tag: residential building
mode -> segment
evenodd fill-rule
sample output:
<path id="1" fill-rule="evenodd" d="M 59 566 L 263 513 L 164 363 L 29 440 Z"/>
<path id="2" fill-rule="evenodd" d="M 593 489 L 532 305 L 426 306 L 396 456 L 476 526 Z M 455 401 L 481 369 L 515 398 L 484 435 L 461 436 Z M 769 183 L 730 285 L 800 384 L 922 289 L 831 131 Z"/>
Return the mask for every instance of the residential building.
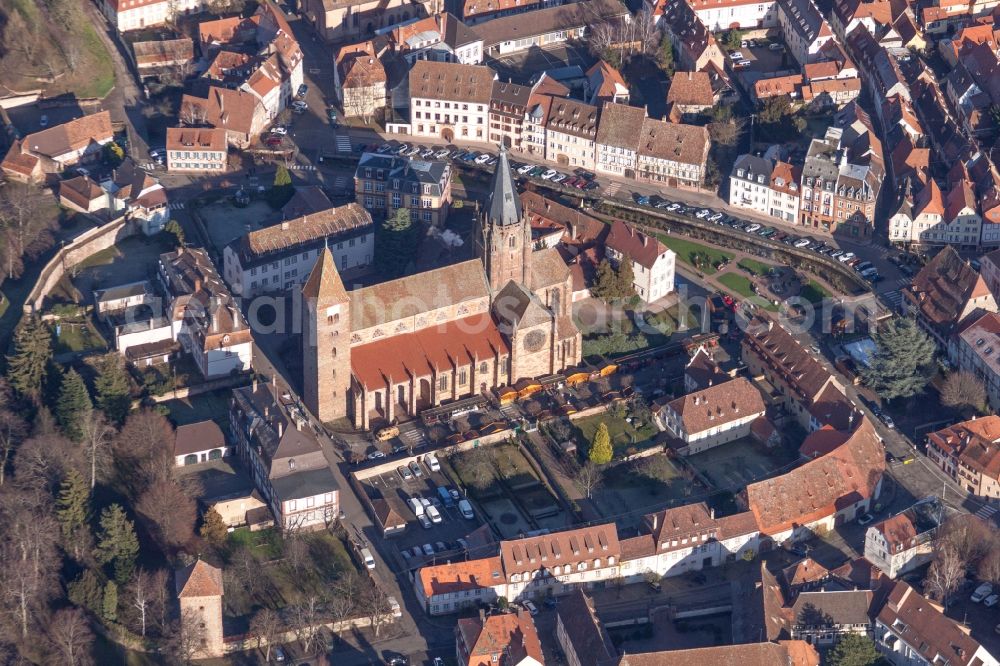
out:
<path id="1" fill-rule="evenodd" d="M 827 43 L 834 40 L 834 33 L 813 0 L 776 0 L 778 25 L 789 52 L 799 65 L 803 66 L 818 59 L 821 48 Z"/>
<path id="2" fill-rule="evenodd" d="M 711 31 L 699 17 L 687 0 L 646 0 L 653 14 L 669 37 L 676 52 L 678 65 L 685 71 L 700 71 L 712 65 L 718 71 L 724 71 L 726 58 Z"/>
<path id="3" fill-rule="evenodd" d="M 603 60 L 598 60 L 587 72 L 587 92 L 585 96 L 586 101 L 593 106 L 600 107 L 606 103 L 611 103 L 627 105 L 629 101 L 629 90 L 620 72 Z"/>
<path id="4" fill-rule="evenodd" d="M 788 223 L 795 224 L 800 206 L 800 184 L 802 173 L 801 167 L 780 160 L 775 162 L 771 174 L 768 202 L 768 211 L 771 216 Z"/>
<path id="5" fill-rule="evenodd" d="M 918 503 L 902 512 L 879 522 L 869 526 L 866 534 L 864 552 L 864 557 L 887 576 L 894 579 L 914 569 L 921 567 L 933 559 L 933 540 L 941 520 L 942 508 L 938 501 L 932 500 Z"/>
<path id="6" fill-rule="evenodd" d="M 684 394 L 694 393 L 728 381 L 734 377 L 724 371 L 704 346 L 700 346 L 695 352 L 685 367 L 684 378 Z"/>
<path id="7" fill-rule="evenodd" d="M 208 379 L 244 372 L 250 369 L 252 350 L 252 334 L 242 314 L 216 270 L 207 252 L 201 248 L 180 247 L 176 251 L 160 254 L 157 273 L 160 285 L 166 294 L 165 311 L 170 322 L 171 337 L 181 345 L 192 357 L 201 374 Z"/>
<path id="8" fill-rule="evenodd" d="M 980 274 L 992 294 L 995 296 L 1000 293 L 1000 250 L 994 250 L 980 257 Z"/>
<path id="9" fill-rule="evenodd" d="M 842 42 L 846 41 L 846 37 L 858 26 L 862 26 L 873 35 L 878 34 L 883 27 L 893 25 L 893 14 L 890 2 L 886 0 L 836 0 L 833 5 L 833 10 L 830 16 L 830 23 L 838 39 Z"/>
<path id="10" fill-rule="evenodd" d="M 673 292 L 676 254 L 656 238 L 638 231 L 620 220 L 615 220 L 605 241 L 605 254 L 616 267 L 624 260 L 630 261 L 633 275 L 633 287 L 637 295 L 646 303 L 651 303 Z"/>
<path id="11" fill-rule="evenodd" d="M 299 403 L 287 393 L 279 393 L 276 384 L 255 381 L 249 386 L 233 389 L 229 415 L 230 434 L 236 442 L 240 457 L 246 465 L 257 488 L 274 516 L 276 524 L 284 531 L 325 529 L 337 520 L 339 509 L 339 489 L 316 435 Z"/>
<path id="12" fill-rule="evenodd" d="M 221 173 L 226 171 L 228 152 L 226 130 L 219 128 L 194 128 L 179 127 L 175 128 L 167 128 L 166 136 L 167 170 L 173 172 L 198 172 Z"/>
<path id="13" fill-rule="evenodd" d="M 204 7 L 203 0 L 102 0 L 99 6 L 110 24 L 119 32 L 125 32 L 160 26 L 172 21 L 180 16 L 200 12 Z"/>
<path id="14" fill-rule="evenodd" d="M 761 533 L 761 550 L 790 541 L 795 542 L 826 533 L 845 522 L 854 520 L 869 510 L 879 498 L 885 466 L 883 447 L 872 423 L 865 417 L 846 440 L 828 453 L 803 464 L 780 476 L 750 484 L 739 494 L 738 501 L 752 512 Z"/>
<path id="15" fill-rule="evenodd" d="M 740 377 L 691 393 L 666 403 L 655 415 L 666 431 L 678 441 L 669 443 L 681 455 L 695 454 L 723 444 L 750 436 L 752 422 L 765 414 L 764 404 L 758 389 L 745 378 Z"/>
<path id="16" fill-rule="evenodd" d="M 562 0 L 529 0 L 523 3 L 516 0 L 501 0 L 497 3 L 481 0 L 463 0 L 461 7 L 461 17 L 469 26 L 503 17 L 530 12 L 534 13 L 545 8 L 557 7 L 562 4 Z M 534 18 L 534 14 L 528 21 L 530 23 Z"/>
<path id="17" fill-rule="evenodd" d="M 704 71 L 678 71 L 673 74 L 667 96 L 667 103 L 670 115 L 676 114 L 681 121 L 689 122 L 710 111 L 715 104 L 715 97 L 709 74 Z"/>
<path id="18" fill-rule="evenodd" d="M 531 88 L 507 82 L 494 81 L 489 113 L 489 143 L 496 145 L 503 144 L 507 147 L 522 151 L 522 141 L 524 120 L 531 94 Z"/>
<path id="19" fill-rule="evenodd" d="M 339 207 L 329 206 L 322 210 L 283 220 L 279 223 L 250 232 L 228 244 L 223 250 L 224 276 L 234 295 L 244 298 L 252 298 L 262 293 L 288 290 L 302 285 L 325 248 L 329 248 L 339 271 L 347 273 L 368 267 L 372 263 L 374 252 L 374 226 L 370 213 L 357 203 L 350 203 Z"/>
<path id="20" fill-rule="evenodd" d="M 415 63 L 409 73 L 409 91 L 411 114 L 411 131 L 414 136 L 441 138 L 448 142 L 457 141 L 474 141 L 483 142 L 488 139 L 488 119 L 495 75 L 492 70 L 484 66 L 436 62 L 422 60 Z"/>
<path id="21" fill-rule="evenodd" d="M 428 11 L 424 5 L 412 3 L 405 0 L 302 0 L 299 13 L 314 26 L 319 36 L 328 43 L 355 43 L 384 29 L 417 18 L 421 18 L 427 15 Z"/>
<path id="22" fill-rule="evenodd" d="M 1000 416 L 989 415 L 977 419 L 961 422 L 929 434 L 927 438 L 927 453 L 929 459 L 972 495 L 988 499 L 1000 499 L 1000 423 Z"/>
<path id="23" fill-rule="evenodd" d="M 877 649 L 893 666 L 929 666 L 946 663 L 956 666 L 997 666 L 999 660 L 969 635 L 968 630 L 944 615 L 939 606 L 927 600 L 906 583 L 899 580 L 892 588 L 885 602 L 875 615 L 875 641 Z"/>
<path id="24" fill-rule="evenodd" d="M 749 29 L 772 28 L 777 26 L 777 11 L 774 0 L 766 0 L 762 2 L 752 2 L 748 0 L 726 0 L 722 3 L 711 0 L 689 0 L 693 10 L 703 24 L 712 32 L 719 32 L 731 29 Z"/>
<path id="25" fill-rule="evenodd" d="M 235 451 L 228 444 L 219 426 L 213 420 L 207 420 L 194 423 L 180 425 L 175 429 L 173 454 L 175 466 L 182 466 L 191 465 L 212 460 L 217 460 L 231 455 Z"/>
<path id="26" fill-rule="evenodd" d="M 79 176 L 58 182 L 60 203 L 70 209 L 95 214 L 107 219 L 116 219 L 122 215 L 147 236 L 158 234 L 169 219 L 167 193 L 158 180 L 137 166 L 128 156 L 119 166 L 112 170 L 110 176 L 99 184 L 87 176 Z"/>
<path id="27" fill-rule="evenodd" d="M 353 117 L 371 118 L 378 112 L 386 107 L 387 99 L 386 83 L 387 79 L 385 68 L 378 58 L 372 41 L 367 41 L 342 47 L 334 55 L 334 87 L 346 116 Z"/>
<path id="28" fill-rule="evenodd" d="M 593 170 L 595 166 L 596 138 L 600 112 L 598 108 L 573 99 L 552 99 L 545 124 L 546 136 L 546 144 L 545 159 L 563 166 Z"/>
<path id="29" fill-rule="evenodd" d="M 114 141 L 114 136 L 109 111 L 100 112 L 79 118 L 35 132 L 13 142 L 0 167 L 8 178 L 24 182 L 39 182 L 44 179 L 46 174 L 55 174 L 75 165 L 89 163 L 101 159 L 104 145 Z"/>
<path id="30" fill-rule="evenodd" d="M 742 154 L 735 160 L 729 182 L 729 202 L 730 206 L 745 208 L 761 212 L 770 211 L 771 188 L 770 188 L 773 163 L 770 159 L 751 154 Z"/>
<path id="31" fill-rule="evenodd" d="M 820 657 L 816 649 L 804 641 L 798 640 L 782 640 L 784 641 L 755 643 L 674 650 L 648 653 L 631 653 L 621 658 L 617 666 L 689 666 L 693 664 L 736 664 L 744 666 L 768 666 L 776 664 L 791 666 L 820 666 Z"/>
<path id="32" fill-rule="evenodd" d="M 255 95 L 242 90 L 235 90 L 218 86 L 210 86 L 206 98 L 186 94 L 182 96 L 179 118 L 184 125 L 191 126 L 205 125 L 225 130 L 228 144 L 236 149 L 244 149 L 249 147 L 254 138 L 264 131 L 270 119 L 260 99 Z"/>
<path id="33" fill-rule="evenodd" d="M 364 153 L 359 161 L 354 180 L 356 198 L 373 217 L 380 220 L 390 216 L 401 208 L 409 209 L 412 220 L 436 226 L 443 225 L 447 217 L 451 200 L 451 187 L 452 173 L 451 166 L 446 162 L 434 160 L 429 161 L 415 160 L 374 153 Z"/>
<path id="34" fill-rule="evenodd" d="M 789 634 L 792 639 L 803 640 L 811 645 L 819 647 L 831 647 L 840 641 L 844 636 L 853 635 L 867 636 L 871 630 L 871 622 L 868 614 L 874 592 L 867 590 L 819 590 L 800 592 L 788 609 L 790 630 Z"/>
<path id="35" fill-rule="evenodd" d="M 522 150 L 540 159 L 544 159 L 546 148 L 546 122 L 550 107 L 554 100 L 569 96 L 571 90 L 563 84 L 543 73 L 531 88 L 523 123 L 522 132 Z"/>
<path id="36" fill-rule="evenodd" d="M 194 41 L 187 37 L 174 39 L 132 42 L 132 48 L 136 69 L 141 77 L 153 77 L 190 67 L 194 65 Z"/>
<path id="37" fill-rule="evenodd" d="M 672 187 L 700 188 L 704 180 L 710 143 L 708 131 L 706 127 L 666 122 L 646 117 L 643 122 L 638 149 L 637 180 L 656 183 Z"/>
<path id="38" fill-rule="evenodd" d="M 489 615 L 481 613 L 479 617 L 459 619 L 455 628 L 456 646 L 456 658 L 460 666 L 542 666 L 544 662 L 541 645 L 532 617 L 525 609 L 518 609 L 513 612 Z"/>
<path id="39" fill-rule="evenodd" d="M 561 600 L 556 610 L 556 626 L 555 635 L 568 666 L 604 666 L 613 662 L 617 652 L 606 630 L 595 614 L 592 602 L 583 590 L 577 589 Z"/>
<path id="40" fill-rule="evenodd" d="M 914 318 L 919 326 L 933 338 L 942 350 L 947 350 L 951 336 L 967 321 L 984 313 L 998 311 L 997 303 L 982 277 L 950 246 L 946 246 L 922 268 L 909 285 L 901 289 L 903 313 Z"/>
<path id="41" fill-rule="evenodd" d="M 403 23 L 395 27 L 389 34 L 391 48 L 411 66 L 418 60 L 427 60 L 475 65 L 482 64 L 483 58 L 483 40 L 470 28 L 458 18 L 448 12 L 441 12 L 432 16 Z"/>
<path id="42" fill-rule="evenodd" d="M 595 171 L 628 178 L 635 178 L 638 161 L 638 150 L 642 126 L 646 116 L 644 108 L 611 103 L 605 103 L 601 110 L 601 121 L 598 126 L 595 140 L 596 156 Z"/>
<path id="43" fill-rule="evenodd" d="M 898 245 L 925 247 L 948 245 L 963 249 L 974 249 L 979 247 L 982 233 L 982 219 L 978 213 L 972 185 L 965 180 L 954 183 L 948 192 L 944 193 L 932 176 L 919 174 L 907 179 L 899 207 L 889 221 L 890 241 Z M 914 194 L 914 184 L 920 188 Z"/>
<path id="44" fill-rule="evenodd" d="M 610 0 L 582 0 L 578 2 L 553 5 L 532 11 L 529 17 L 510 15 L 475 24 L 472 29 L 482 39 L 484 56 L 498 57 L 534 48 L 540 48 L 574 39 L 582 39 L 586 36 L 588 27 L 602 21 L 626 20 L 628 9 Z"/>

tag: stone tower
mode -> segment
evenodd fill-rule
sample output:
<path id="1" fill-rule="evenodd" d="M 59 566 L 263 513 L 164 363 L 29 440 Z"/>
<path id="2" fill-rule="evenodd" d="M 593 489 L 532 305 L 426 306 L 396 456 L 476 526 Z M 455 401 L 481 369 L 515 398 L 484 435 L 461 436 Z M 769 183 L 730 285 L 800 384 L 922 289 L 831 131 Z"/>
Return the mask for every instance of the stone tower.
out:
<path id="1" fill-rule="evenodd" d="M 306 407 L 323 423 L 349 416 L 349 393 L 351 377 L 350 326 L 350 299 L 342 281 L 329 248 L 324 248 L 302 289 L 303 303 L 302 311 L 303 387 L 303 397 Z"/>
<path id="2" fill-rule="evenodd" d="M 175 587 L 180 609 L 181 631 L 187 633 L 195 645 L 200 645 L 194 657 L 198 659 L 217 657 L 224 655 L 223 620 L 223 609 L 222 605 L 223 589 L 222 570 L 199 560 L 175 573 Z"/>
<path id="3" fill-rule="evenodd" d="M 532 243 L 530 224 L 526 223 L 505 147 L 501 145 L 497 164 L 487 201 L 481 216 L 481 228 L 477 240 L 477 255 L 482 259 L 491 290 L 495 293 L 501 290 L 511 280 L 528 286 L 530 278 Z"/>

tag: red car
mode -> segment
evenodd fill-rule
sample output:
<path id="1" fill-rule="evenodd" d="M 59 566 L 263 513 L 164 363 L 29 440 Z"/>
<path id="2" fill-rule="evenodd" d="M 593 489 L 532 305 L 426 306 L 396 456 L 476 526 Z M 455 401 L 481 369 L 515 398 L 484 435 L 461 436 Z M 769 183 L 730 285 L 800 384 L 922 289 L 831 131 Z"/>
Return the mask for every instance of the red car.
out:
<path id="1" fill-rule="evenodd" d="M 265 140 L 265 144 L 270 147 L 276 147 L 281 145 L 282 141 L 281 137 L 275 136 L 270 136 Z"/>

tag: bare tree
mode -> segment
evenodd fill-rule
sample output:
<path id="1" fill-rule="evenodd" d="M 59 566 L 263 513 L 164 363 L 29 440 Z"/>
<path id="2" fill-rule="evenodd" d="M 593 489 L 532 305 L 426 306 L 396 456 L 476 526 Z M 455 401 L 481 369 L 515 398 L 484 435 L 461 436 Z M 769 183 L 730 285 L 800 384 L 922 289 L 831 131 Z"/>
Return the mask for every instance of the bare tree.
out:
<path id="1" fill-rule="evenodd" d="M 172 626 L 167 647 L 174 658 L 184 664 L 191 664 L 202 648 L 202 644 L 206 637 L 206 631 L 198 612 L 189 608 L 183 611 L 178 621 Z"/>
<path id="2" fill-rule="evenodd" d="M 741 135 L 745 129 L 746 121 L 740 117 L 729 116 L 729 117 L 714 121 L 709 124 L 709 131 L 712 142 L 726 146 L 732 146 L 737 144 Z"/>
<path id="3" fill-rule="evenodd" d="M 139 568 L 129 586 L 130 604 L 138 613 L 140 624 L 140 635 L 145 639 L 147 626 L 147 616 L 153 603 L 155 582 L 154 577 L 148 570 Z"/>
<path id="4" fill-rule="evenodd" d="M 927 589 L 947 607 L 951 595 L 956 591 L 964 578 L 966 573 L 966 562 L 955 547 L 946 542 L 939 541 L 936 548 L 934 559 L 930 565 L 925 583 Z"/>
<path id="5" fill-rule="evenodd" d="M 167 627 L 167 613 L 171 606 L 173 599 L 172 592 L 171 577 L 166 569 L 155 569 L 149 575 L 149 595 L 150 601 L 149 610 L 150 616 L 156 619 L 157 627 L 161 634 L 166 633 Z"/>
<path id="6" fill-rule="evenodd" d="M 322 598 L 317 594 L 306 594 L 288 609 L 291 628 L 294 632 L 297 640 L 301 643 L 305 654 L 311 654 L 318 643 L 320 638 L 320 626 L 324 618 L 322 610 Z"/>
<path id="7" fill-rule="evenodd" d="M 23 260 L 26 256 L 33 258 L 51 246 L 53 242 L 52 232 L 56 227 L 57 219 L 46 211 L 46 198 L 37 186 L 12 182 L 0 190 L 0 227 L 4 232 L 4 262 L 9 279 L 19 277 L 23 269 Z"/>
<path id="8" fill-rule="evenodd" d="M 114 428 L 109 424 L 101 411 L 94 409 L 86 416 L 81 429 L 83 437 L 82 445 L 89 470 L 90 489 L 95 488 L 97 478 L 104 478 L 105 474 L 110 470 L 112 461 L 111 446 L 115 432 Z"/>
<path id="9" fill-rule="evenodd" d="M 55 613 L 49 625 L 49 634 L 53 645 L 62 658 L 61 663 L 71 666 L 85 666 L 92 663 L 90 649 L 94 641 L 94 636 L 86 617 L 83 611 L 77 608 L 61 609 Z"/>
<path id="10" fill-rule="evenodd" d="M 585 493 L 587 498 L 591 499 L 594 491 L 600 486 L 603 481 L 603 469 L 599 466 L 588 460 L 584 465 L 580 467 L 574 479 L 575 483 L 581 491 Z"/>
<path id="11" fill-rule="evenodd" d="M 140 497 L 135 510 L 149 521 L 154 533 L 162 545 L 168 548 L 178 548 L 190 542 L 194 536 L 194 527 L 197 516 L 197 508 L 193 499 L 187 495 L 174 480 L 158 480 Z"/>
<path id="12" fill-rule="evenodd" d="M 255 613 L 250 622 L 249 632 L 256 640 L 256 646 L 258 650 L 263 648 L 265 652 L 265 662 L 270 663 L 271 648 L 277 641 L 284 628 L 284 624 L 279 614 L 270 608 L 262 608 Z"/>
<path id="13" fill-rule="evenodd" d="M 182 103 L 178 116 L 179 120 L 184 124 L 190 126 L 196 126 L 206 123 L 207 113 L 203 104 L 189 100 Z"/>
<path id="14" fill-rule="evenodd" d="M 163 415 L 151 410 L 144 410 L 129 415 L 123 427 L 113 442 L 113 451 L 119 477 L 125 490 L 134 501 L 156 482 L 170 479 L 172 467 L 173 428 Z"/>
<path id="15" fill-rule="evenodd" d="M 986 522 L 971 514 L 957 514 L 944 523 L 938 531 L 938 541 L 954 548 L 957 556 L 966 568 L 974 567 L 986 552 L 993 540 L 994 532 Z"/>
<path id="16" fill-rule="evenodd" d="M 58 588 L 57 568 L 60 562 L 57 551 L 58 526 L 52 514 L 52 495 L 44 489 L 35 488 L 13 489 L 5 489 L 0 501 L 0 559 L 4 564 L 0 569 L 0 623 L 10 621 L 9 633 L 27 639 L 39 617 L 48 612 L 48 603 Z"/>
<path id="17" fill-rule="evenodd" d="M 390 605 L 387 593 L 378 584 L 374 583 L 366 587 L 361 599 L 361 607 L 369 619 L 375 638 L 378 638 L 381 626 L 385 622 L 392 609 Z"/>
<path id="18" fill-rule="evenodd" d="M 980 580 L 993 583 L 995 585 L 1000 585 L 1000 546 L 995 538 L 990 547 L 980 561 L 977 568 L 977 576 Z"/>
<path id="19" fill-rule="evenodd" d="M 309 559 L 309 544 L 300 533 L 294 532 L 286 534 L 283 544 L 283 551 L 285 561 L 291 569 L 293 573 L 298 574 L 307 563 Z"/>
<path id="20" fill-rule="evenodd" d="M 944 382 L 940 393 L 941 401 L 944 405 L 958 409 L 965 409 L 982 410 L 987 403 L 984 385 L 973 373 L 965 371 L 956 371 L 948 374 Z"/>

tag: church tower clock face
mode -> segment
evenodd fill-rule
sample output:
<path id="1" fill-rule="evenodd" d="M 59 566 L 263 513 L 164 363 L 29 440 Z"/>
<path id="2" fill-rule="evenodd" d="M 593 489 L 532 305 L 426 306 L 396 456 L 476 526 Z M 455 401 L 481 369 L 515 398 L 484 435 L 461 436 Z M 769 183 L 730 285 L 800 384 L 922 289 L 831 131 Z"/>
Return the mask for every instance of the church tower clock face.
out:
<path id="1" fill-rule="evenodd" d="M 525 351 L 531 353 L 539 351 L 544 347 L 546 341 L 546 337 L 545 333 L 539 330 L 534 330 L 527 334 L 523 341 L 523 347 Z"/>

